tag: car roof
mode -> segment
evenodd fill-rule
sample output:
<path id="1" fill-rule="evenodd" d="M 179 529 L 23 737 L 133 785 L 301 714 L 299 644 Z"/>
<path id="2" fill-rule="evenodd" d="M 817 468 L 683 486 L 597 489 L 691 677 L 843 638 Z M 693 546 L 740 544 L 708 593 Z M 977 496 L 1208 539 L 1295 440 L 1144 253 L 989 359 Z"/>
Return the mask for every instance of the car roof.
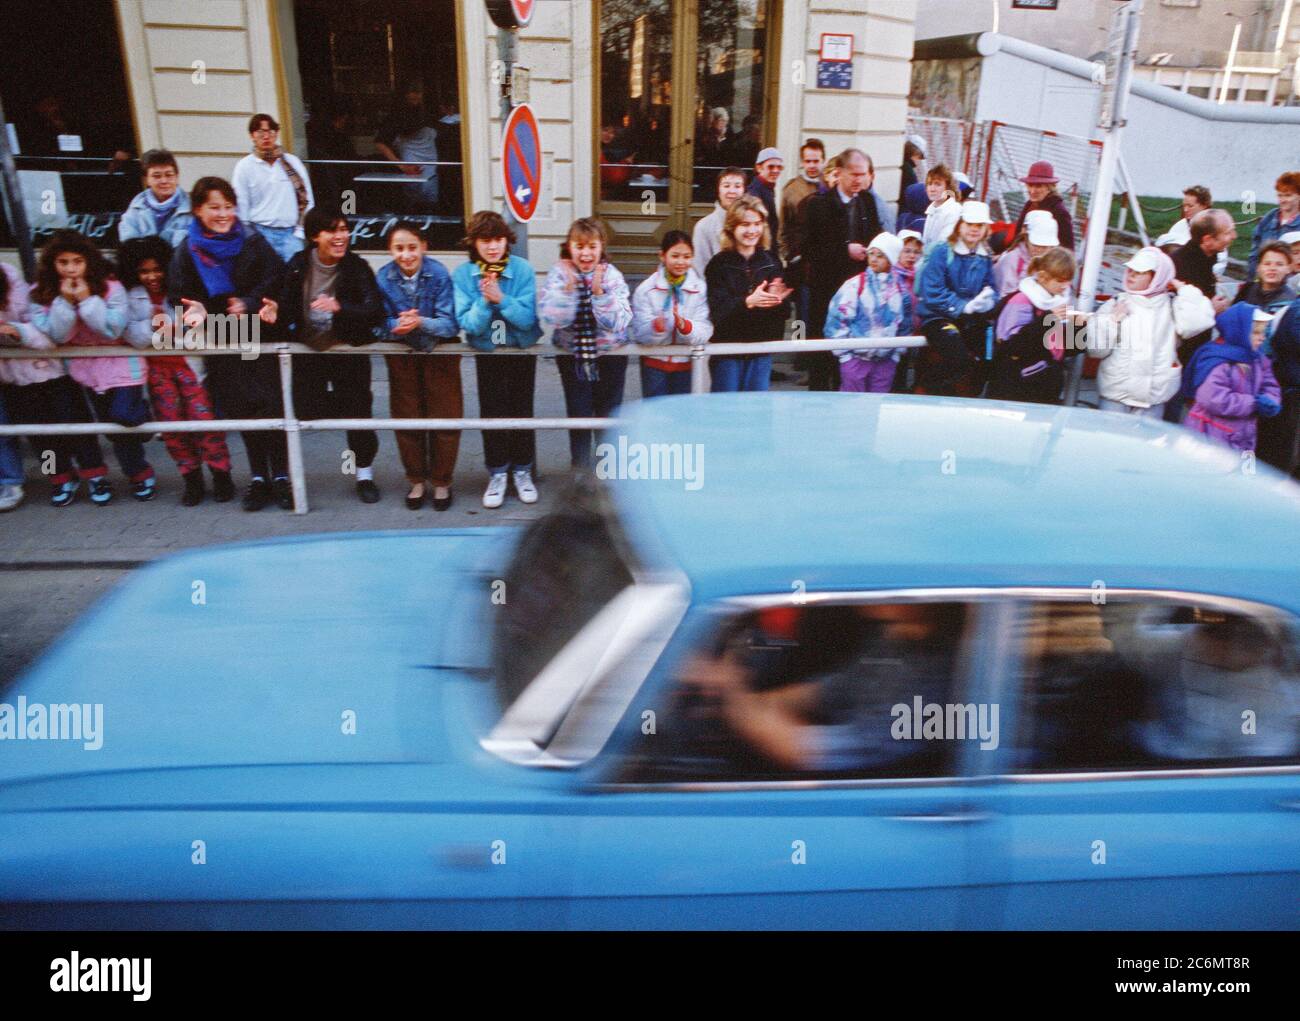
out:
<path id="1" fill-rule="evenodd" d="M 760 592 L 932 585 L 1094 585 L 1171 588 L 1252 598 L 1300 609 L 1300 485 L 1186 429 L 1147 418 L 1076 408 L 956 398 L 830 393 L 743 393 L 654 398 L 632 404 L 598 451 L 597 476 L 609 477 L 632 541 L 648 562 L 667 562 L 688 575 L 698 598 Z M 635 457 L 654 453 L 653 444 L 678 444 L 695 479 L 637 479 Z"/>

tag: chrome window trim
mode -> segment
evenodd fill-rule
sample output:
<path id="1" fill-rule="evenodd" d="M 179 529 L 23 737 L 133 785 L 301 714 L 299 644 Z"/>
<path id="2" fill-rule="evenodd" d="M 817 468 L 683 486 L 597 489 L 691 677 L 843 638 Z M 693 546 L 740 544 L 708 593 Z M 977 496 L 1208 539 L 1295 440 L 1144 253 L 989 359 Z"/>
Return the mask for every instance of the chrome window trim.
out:
<path id="1" fill-rule="evenodd" d="M 602 783 L 590 788 L 596 793 L 709 792 L 892 788 L 1007 783 L 1032 783 L 1137 780 L 1152 778 L 1185 779 L 1265 775 L 1300 775 L 1300 764 L 1276 766 L 1134 770 L 1075 771 L 1037 774 L 1014 773 L 938 778 L 895 778 L 824 780 L 673 781 L 660 783 Z M 998 599 L 1063 601 L 1093 597 L 1093 588 L 1080 586 L 961 586 L 752 594 L 717 598 L 712 606 L 748 609 L 875 602 L 988 601 Z M 1106 598 L 1140 598 L 1150 601 L 1197 605 L 1226 612 L 1274 614 L 1297 622 L 1297 616 L 1289 610 L 1248 599 L 1174 589 L 1106 587 Z"/>

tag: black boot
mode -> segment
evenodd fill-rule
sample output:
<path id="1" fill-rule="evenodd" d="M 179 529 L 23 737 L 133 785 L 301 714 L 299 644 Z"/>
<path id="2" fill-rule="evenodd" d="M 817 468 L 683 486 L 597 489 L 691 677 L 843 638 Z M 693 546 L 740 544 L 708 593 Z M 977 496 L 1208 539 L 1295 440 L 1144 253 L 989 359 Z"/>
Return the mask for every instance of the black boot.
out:
<path id="1" fill-rule="evenodd" d="M 265 479 L 253 478 L 242 501 L 243 510 L 248 511 L 260 511 L 270 502 L 272 494 L 270 486 Z"/>
<path id="2" fill-rule="evenodd" d="M 290 480 L 284 477 L 274 479 L 272 484 L 275 498 L 281 509 L 290 510 L 294 509 L 294 499 Z"/>
<path id="3" fill-rule="evenodd" d="M 184 490 L 181 502 L 182 506 L 189 507 L 195 506 L 202 502 L 206 491 L 201 467 L 184 475 Z"/>
<path id="4" fill-rule="evenodd" d="M 212 469 L 213 481 L 213 497 L 215 502 L 222 503 L 230 501 L 235 496 L 235 487 L 230 472 Z"/>

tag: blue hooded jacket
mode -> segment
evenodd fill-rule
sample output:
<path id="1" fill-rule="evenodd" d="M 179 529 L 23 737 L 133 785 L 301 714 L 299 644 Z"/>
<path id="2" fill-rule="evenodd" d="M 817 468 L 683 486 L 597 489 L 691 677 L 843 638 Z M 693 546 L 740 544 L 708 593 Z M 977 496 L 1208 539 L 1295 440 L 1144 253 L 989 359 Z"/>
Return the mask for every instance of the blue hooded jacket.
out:
<path id="1" fill-rule="evenodd" d="M 1184 370 L 1182 396 L 1188 400 L 1194 400 L 1197 390 L 1214 369 L 1223 363 L 1238 363 L 1251 364 L 1257 360 L 1260 352 L 1254 349 L 1251 342 L 1253 317 L 1257 307 L 1248 303 L 1240 302 L 1231 306 L 1216 317 L 1216 324 L 1221 335 L 1218 340 L 1204 344 L 1197 350 Z"/>
<path id="2" fill-rule="evenodd" d="M 904 192 L 902 204 L 897 219 L 898 230 L 910 229 L 919 232 L 923 232 L 929 200 L 923 183 L 916 183 L 907 187 Z"/>

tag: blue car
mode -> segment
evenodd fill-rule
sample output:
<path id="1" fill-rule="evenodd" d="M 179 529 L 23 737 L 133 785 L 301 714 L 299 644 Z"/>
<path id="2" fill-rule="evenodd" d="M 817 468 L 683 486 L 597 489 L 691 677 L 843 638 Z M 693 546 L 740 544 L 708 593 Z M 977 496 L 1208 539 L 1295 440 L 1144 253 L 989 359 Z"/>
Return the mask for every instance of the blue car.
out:
<path id="1" fill-rule="evenodd" d="M 635 404 L 599 447 L 593 472 L 529 527 L 331 535 L 200 549 L 140 569 L 0 697 L 0 925 L 11 928 L 1295 928 L 1300 883 L 1300 486 L 1174 425 L 1083 409 L 892 395 L 744 394 L 652 399 Z"/>

